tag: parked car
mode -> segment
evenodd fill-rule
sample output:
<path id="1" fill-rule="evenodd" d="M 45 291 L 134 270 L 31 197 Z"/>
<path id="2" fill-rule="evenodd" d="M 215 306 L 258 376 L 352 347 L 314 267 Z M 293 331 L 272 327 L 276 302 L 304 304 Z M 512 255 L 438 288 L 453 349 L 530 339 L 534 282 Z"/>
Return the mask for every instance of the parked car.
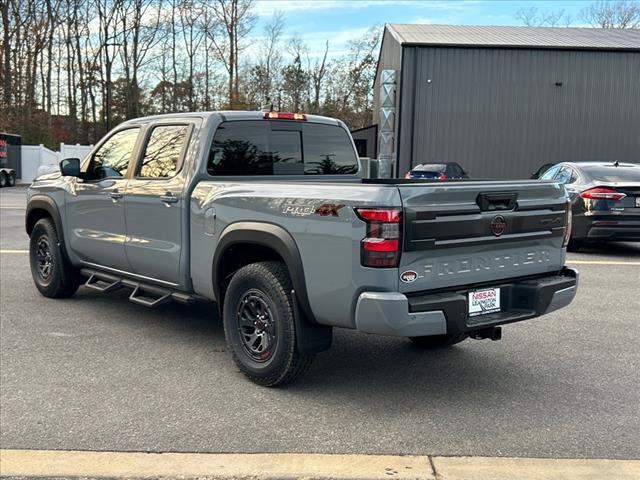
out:
<path id="1" fill-rule="evenodd" d="M 576 294 L 578 273 L 564 266 L 569 214 L 568 199 L 562 185 L 536 181 L 412 182 L 384 179 L 361 179 L 355 146 L 345 125 L 338 120 L 310 115 L 270 112 L 212 112 L 148 117 L 124 122 L 100 141 L 84 161 L 64 159 L 59 172 L 38 177 L 29 189 L 25 228 L 30 237 L 30 265 L 35 286 L 45 297 L 71 297 L 82 284 L 101 294 L 128 287 L 132 303 L 152 308 L 167 302 L 216 302 L 223 322 L 228 349 L 240 370 L 260 385 L 274 386 L 291 381 L 308 369 L 315 354 L 330 347 L 333 327 L 344 327 L 368 333 L 406 337 L 424 348 L 451 346 L 470 337 L 500 339 L 500 325 L 534 318 L 568 305 Z"/>
<path id="2" fill-rule="evenodd" d="M 404 177 L 408 179 L 437 179 L 441 180 L 448 179 L 456 179 L 469 178 L 467 173 L 458 163 L 452 162 L 445 163 L 439 163 L 419 164 L 412 168 Z"/>
<path id="3" fill-rule="evenodd" d="M 545 163 L 545 164 L 541 166 L 538 170 L 533 173 L 532 174 L 530 178 L 533 179 L 538 179 L 548 170 L 555 165 L 557 164 L 555 163 Z"/>
<path id="4" fill-rule="evenodd" d="M 564 184 L 572 202 L 573 223 L 569 248 L 573 250 L 578 249 L 584 242 L 617 240 L 624 241 L 640 241 L 640 165 L 628 163 L 610 162 L 565 162 L 555 165 L 542 175 L 541 180 L 551 180 Z"/>

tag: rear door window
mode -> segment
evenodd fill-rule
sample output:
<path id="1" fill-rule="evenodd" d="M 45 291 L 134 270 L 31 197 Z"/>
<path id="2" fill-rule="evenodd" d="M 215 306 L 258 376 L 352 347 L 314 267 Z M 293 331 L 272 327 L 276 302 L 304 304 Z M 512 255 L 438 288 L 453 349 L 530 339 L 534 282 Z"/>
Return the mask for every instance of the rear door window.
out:
<path id="1" fill-rule="evenodd" d="M 337 126 L 309 123 L 296 123 L 257 120 L 259 121 L 235 121 L 222 123 L 216 131 L 210 152 L 207 168 L 209 174 L 215 176 L 281 175 L 350 174 L 358 173 L 358 165 L 356 155 L 349 137 L 343 129 Z"/>
<path id="2" fill-rule="evenodd" d="M 179 169 L 179 164 L 184 144 L 188 130 L 188 126 L 184 125 L 161 125 L 153 128 L 148 140 L 142 160 L 138 176 L 146 178 L 169 178 L 175 175 Z"/>

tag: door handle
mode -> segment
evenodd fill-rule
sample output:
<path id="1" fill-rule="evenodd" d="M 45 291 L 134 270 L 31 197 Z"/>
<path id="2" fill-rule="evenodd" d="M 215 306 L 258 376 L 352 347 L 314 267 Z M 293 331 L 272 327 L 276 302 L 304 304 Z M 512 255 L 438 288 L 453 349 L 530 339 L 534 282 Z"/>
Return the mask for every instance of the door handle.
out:
<path id="1" fill-rule="evenodd" d="M 171 193 L 167 192 L 166 194 L 160 196 L 160 200 L 166 204 L 177 203 L 179 199 Z"/>
<path id="2" fill-rule="evenodd" d="M 117 200 L 122 198 L 123 196 L 124 195 L 116 190 L 111 192 L 110 191 L 109 195 L 112 199 Z"/>

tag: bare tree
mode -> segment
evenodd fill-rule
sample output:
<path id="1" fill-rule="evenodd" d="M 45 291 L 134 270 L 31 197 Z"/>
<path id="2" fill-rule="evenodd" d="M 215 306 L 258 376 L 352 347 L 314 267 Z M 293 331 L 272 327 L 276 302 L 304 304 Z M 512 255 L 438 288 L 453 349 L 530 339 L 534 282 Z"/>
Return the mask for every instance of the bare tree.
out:
<path id="1" fill-rule="evenodd" d="M 616 1 L 598 1 L 584 8 L 581 12 L 580 17 L 587 23 L 594 27 L 601 28 L 630 29 L 640 28 L 640 2 L 633 0 L 620 0 Z"/>
<path id="2" fill-rule="evenodd" d="M 282 63 L 282 56 L 280 48 L 280 43 L 285 24 L 284 15 L 282 11 L 276 11 L 273 16 L 270 22 L 266 24 L 264 29 L 265 37 L 265 41 L 263 46 L 259 63 L 263 66 L 265 75 L 264 88 L 263 94 L 265 99 L 272 99 L 273 95 L 273 87 Z"/>
<path id="3" fill-rule="evenodd" d="M 154 0 L 129 0 L 129 2 L 121 4 L 121 12 L 120 19 L 122 30 L 120 56 L 128 86 L 126 118 L 134 118 L 140 115 L 140 90 L 138 78 L 139 72 L 147 60 L 149 52 L 158 45 L 158 35 L 162 2 Z"/>
<path id="4" fill-rule="evenodd" d="M 0 73 L 2 80 L 4 105 L 8 107 L 11 103 L 12 96 L 11 95 L 12 84 L 11 65 L 11 40 L 12 36 L 10 28 L 10 23 L 9 0 L 4 0 L 0 5 L 0 14 L 2 18 L 3 35 L 2 36 L 2 69 Z"/>
<path id="5" fill-rule="evenodd" d="M 515 15 L 515 18 L 520 21 L 526 26 L 539 26 L 540 18 L 537 7 L 530 7 L 528 8 L 522 8 L 517 11 Z"/>
<path id="6" fill-rule="evenodd" d="M 216 0 L 213 7 L 214 13 L 224 34 L 223 39 L 211 33 L 210 38 L 229 75 L 228 87 L 229 95 L 229 106 L 236 107 L 239 103 L 239 87 L 238 64 L 239 53 L 243 48 L 241 41 L 250 33 L 255 21 L 255 17 L 251 11 L 253 0 Z"/>
<path id="7" fill-rule="evenodd" d="M 324 80 L 327 73 L 327 58 L 329 50 L 329 41 L 327 40 L 325 44 L 325 49 L 321 60 L 316 59 L 313 65 L 308 55 L 308 58 L 310 83 L 313 93 L 313 97 L 309 104 L 310 113 L 320 113 L 320 97 L 322 90 Z"/>
<path id="8" fill-rule="evenodd" d="M 184 0 L 179 8 L 181 27 L 188 64 L 188 75 L 187 79 L 188 93 L 188 110 L 194 110 L 194 66 L 195 56 L 203 37 L 203 31 L 199 28 L 200 24 L 199 19 L 203 12 L 194 4 L 192 0 Z"/>
<path id="9" fill-rule="evenodd" d="M 569 27 L 573 22 L 573 18 L 563 10 L 551 11 L 550 10 L 540 11 L 535 7 L 530 7 L 528 8 L 522 8 L 517 11 L 515 15 L 516 19 L 522 22 L 525 26 L 536 27 L 540 26 L 555 27 L 562 26 Z"/>

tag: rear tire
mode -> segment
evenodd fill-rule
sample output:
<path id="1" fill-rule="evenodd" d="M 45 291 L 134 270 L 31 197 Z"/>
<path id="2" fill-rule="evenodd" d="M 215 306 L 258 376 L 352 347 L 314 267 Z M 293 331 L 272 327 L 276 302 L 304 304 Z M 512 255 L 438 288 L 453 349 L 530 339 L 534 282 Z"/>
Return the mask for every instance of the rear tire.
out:
<path id="1" fill-rule="evenodd" d="M 583 245 L 583 242 L 574 239 L 570 239 L 567 246 L 567 251 L 572 252 L 578 252 Z"/>
<path id="2" fill-rule="evenodd" d="M 432 349 L 447 348 L 463 341 L 468 338 L 468 334 L 464 333 L 430 336 L 408 337 L 413 343 L 423 348 Z"/>
<path id="3" fill-rule="evenodd" d="M 81 283 L 81 276 L 78 270 L 73 267 L 64 256 L 60 246 L 55 226 L 51 218 L 43 218 L 36 223 L 30 235 L 30 263 L 32 275 L 36 287 L 44 297 L 55 298 L 66 298 L 72 296 L 77 290 Z"/>
<path id="4" fill-rule="evenodd" d="M 2 171 L 0 171 L 0 188 L 2 188 L 6 186 L 7 184 L 7 177 L 6 172 Z"/>
<path id="5" fill-rule="evenodd" d="M 15 186 L 16 180 L 16 176 L 14 172 L 10 172 L 7 179 L 7 186 L 11 187 Z"/>
<path id="6" fill-rule="evenodd" d="M 282 262 L 266 261 L 243 266 L 233 275 L 225 295 L 223 310 L 223 320 L 226 341 L 236 365 L 250 380 L 262 386 L 273 387 L 292 382 L 306 372 L 311 366 L 314 355 L 299 353 L 297 349 L 293 304 L 291 297 L 292 286 L 288 270 Z"/>

